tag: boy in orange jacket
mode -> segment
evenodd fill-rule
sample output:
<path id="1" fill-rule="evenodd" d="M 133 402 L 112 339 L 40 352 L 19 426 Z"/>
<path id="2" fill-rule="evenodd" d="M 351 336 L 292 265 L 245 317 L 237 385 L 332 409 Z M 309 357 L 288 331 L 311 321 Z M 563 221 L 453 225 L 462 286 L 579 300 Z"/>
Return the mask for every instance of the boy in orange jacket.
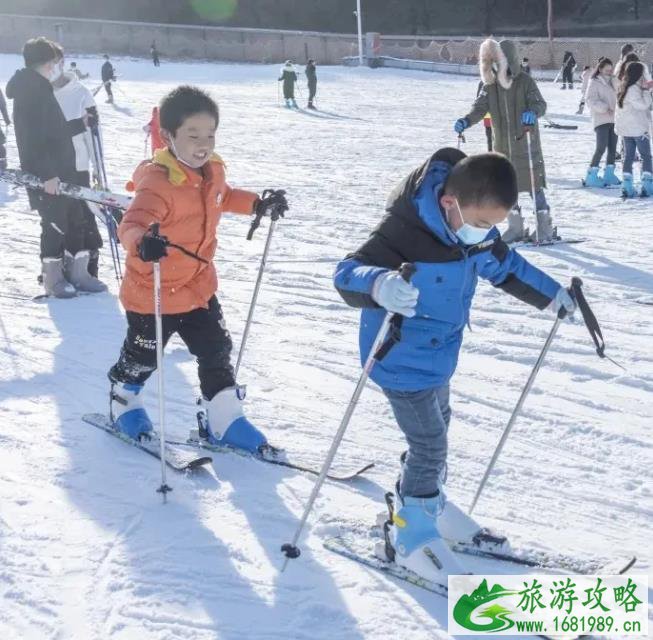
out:
<path id="1" fill-rule="evenodd" d="M 128 329 L 118 362 L 109 371 L 111 386 L 111 419 L 117 429 L 134 439 L 148 437 L 153 428 L 140 396 L 144 384 L 156 367 L 156 349 L 152 262 L 163 258 L 161 272 L 161 296 L 164 345 L 177 332 L 197 360 L 201 391 L 206 412 L 209 442 L 244 449 L 253 453 L 266 443 L 266 437 L 245 418 L 230 359 L 232 344 L 216 294 L 218 282 L 213 260 L 217 245 L 216 232 L 222 213 L 226 211 L 248 215 L 268 212 L 272 208 L 287 210 L 287 204 L 282 192 L 274 192 L 263 200 L 250 192 L 233 188 L 226 183 L 224 163 L 214 151 L 219 115 L 218 107 L 208 94 L 195 87 L 180 86 L 163 98 L 159 110 L 161 134 L 168 147 L 157 151 L 152 159 L 142 162 L 134 173 L 135 196 L 120 225 L 118 235 L 127 253 L 125 276 L 121 285 L 120 298 L 126 310 Z M 167 241 L 183 247 L 197 258 L 175 249 L 167 252 Z M 155 235 L 149 230 L 151 223 L 160 223 L 160 235 Z"/>

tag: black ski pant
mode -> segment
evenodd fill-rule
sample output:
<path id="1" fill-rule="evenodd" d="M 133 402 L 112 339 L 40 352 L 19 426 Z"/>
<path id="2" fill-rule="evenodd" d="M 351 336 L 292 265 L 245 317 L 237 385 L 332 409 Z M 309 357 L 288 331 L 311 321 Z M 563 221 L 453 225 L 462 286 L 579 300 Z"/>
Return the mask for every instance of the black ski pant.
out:
<path id="1" fill-rule="evenodd" d="M 221 309 L 216 297 L 212 296 L 208 303 L 208 309 L 202 308 L 179 314 L 164 314 L 162 318 L 163 340 L 164 347 L 173 334 L 177 333 L 197 360 L 201 392 L 208 401 L 225 388 L 235 386 L 234 370 L 230 362 L 232 343 Z M 155 316 L 151 314 L 143 314 L 127 311 L 128 330 L 118 362 L 111 368 L 108 375 L 110 380 L 124 383 L 142 385 L 156 369 L 156 347 Z"/>
<path id="2" fill-rule="evenodd" d="M 592 158 L 591 167 L 598 167 L 605 151 L 607 151 L 606 165 L 614 165 L 616 158 L 617 136 L 614 130 L 614 123 L 607 123 L 595 127 L 596 141 L 595 151 Z"/>
<path id="3" fill-rule="evenodd" d="M 486 135 L 488 152 L 492 152 L 493 150 L 493 137 L 492 128 L 491 126 L 489 127 L 485 127 L 485 131 Z"/>
<path id="4" fill-rule="evenodd" d="M 41 194 L 37 210 L 41 219 L 41 229 L 40 258 L 62 258 L 65 250 L 74 255 L 85 248 L 84 236 L 85 223 L 84 219 L 87 215 L 80 201 L 62 196 L 53 196 L 46 194 Z"/>
<path id="5" fill-rule="evenodd" d="M 310 103 L 312 103 L 316 95 L 317 85 L 317 81 L 311 82 L 309 80 L 308 84 L 308 88 L 309 92 L 308 101 Z"/>
<path id="6" fill-rule="evenodd" d="M 562 79 L 563 87 L 567 82 L 571 88 L 573 88 L 573 67 L 565 67 L 563 70 Z"/>
<path id="7" fill-rule="evenodd" d="M 112 92 L 111 81 L 106 81 L 104 84 L 105 90 L 109 100 L 113 101 L 114 97 Z"/>

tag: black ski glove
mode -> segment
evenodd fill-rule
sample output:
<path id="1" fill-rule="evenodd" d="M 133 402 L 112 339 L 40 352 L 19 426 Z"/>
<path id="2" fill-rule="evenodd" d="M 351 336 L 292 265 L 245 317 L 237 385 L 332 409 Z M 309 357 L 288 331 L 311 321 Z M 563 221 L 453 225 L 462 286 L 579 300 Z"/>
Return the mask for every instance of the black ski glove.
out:
<path id="1" fill-rule="evenodd" d="M 168 242 L 167 237 L 156 235 L 149 229 L 144 235 L 138 247 L 138 253 L 140 258 L 145 262 L 153 262 L 157 261 L 161 258 L 167 256 L 167 246 Z"/>
<path id="2" fill-rule="evenodd" d="M 285 195 L 285 190 L 276 190 L 266 189 L 263 193 L 261 198 L 258 198 L 254 206 L 254 214 L 258 217 L 264 216 L 269 214 L 283 217 L 285 211 L 287 211 L 289 207 Z"/>

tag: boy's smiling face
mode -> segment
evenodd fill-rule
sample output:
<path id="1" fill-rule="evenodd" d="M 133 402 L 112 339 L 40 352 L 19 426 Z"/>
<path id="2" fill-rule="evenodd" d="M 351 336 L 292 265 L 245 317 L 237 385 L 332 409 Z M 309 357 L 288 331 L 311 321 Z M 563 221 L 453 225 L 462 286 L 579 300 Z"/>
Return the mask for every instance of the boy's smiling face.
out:
<path id="1" fill-rule="evenodd" d="M 189 167 L 197 169 L 203 166 L 209 159 L 215 148 L 215 137 L 217 126 L 215 117 L 208 113 L 196 113 L 186 118 L 179 127 L 174 135 L 164 129 L 161 131 L 164 139 L 177 158 Z"/>

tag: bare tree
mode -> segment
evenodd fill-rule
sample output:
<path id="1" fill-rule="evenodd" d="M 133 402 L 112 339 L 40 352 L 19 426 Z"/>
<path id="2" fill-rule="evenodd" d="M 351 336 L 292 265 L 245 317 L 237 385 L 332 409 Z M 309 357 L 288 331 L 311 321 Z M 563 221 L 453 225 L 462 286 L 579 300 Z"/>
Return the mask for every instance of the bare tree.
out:
<path id="1" fill-rule="evenodd" d="M 554 50 L 553 41 L 553 22 L 554 18 L 553 9 L 553 0 L 547 0 L 547 31 L 549 43 L 551 62 L 552 67 L 555 62 Z"/>

